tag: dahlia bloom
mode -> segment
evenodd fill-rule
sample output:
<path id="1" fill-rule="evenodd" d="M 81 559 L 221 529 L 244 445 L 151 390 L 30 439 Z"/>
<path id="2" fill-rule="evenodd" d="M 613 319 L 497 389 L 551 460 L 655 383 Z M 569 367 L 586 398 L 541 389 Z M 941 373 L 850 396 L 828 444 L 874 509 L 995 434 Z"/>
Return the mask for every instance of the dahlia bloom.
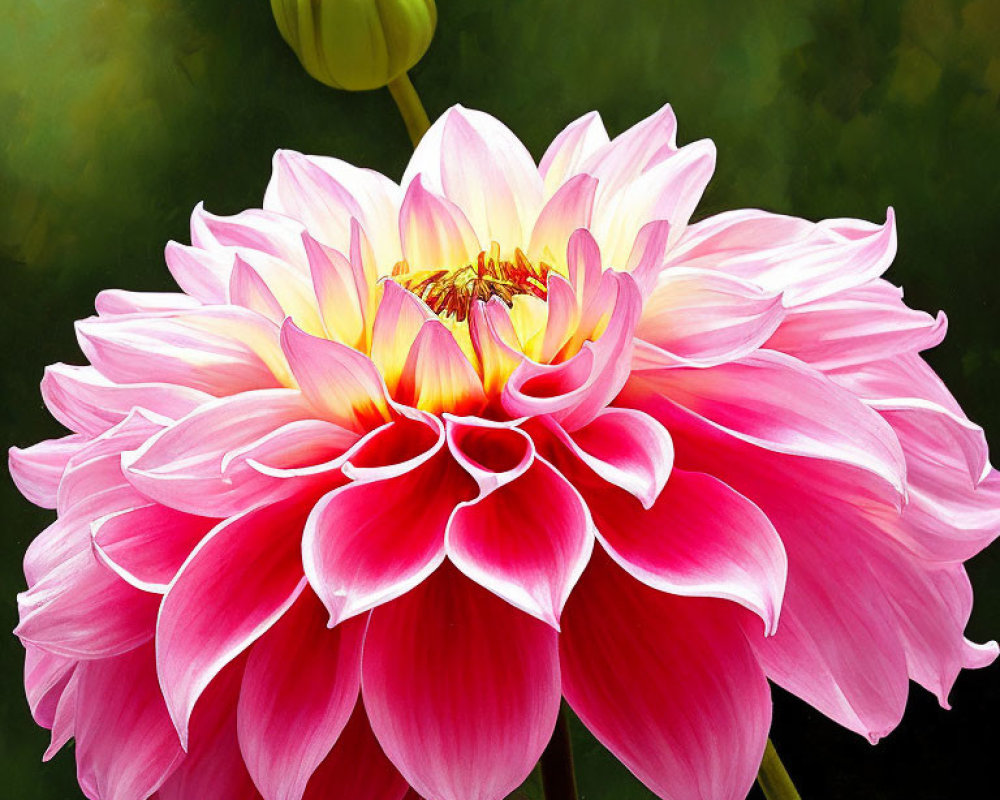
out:
<path id="1" fill-rule="evenodd" d="M 10 454 L 11 473 L 26 497 L 59 513 L 27 550 L 18 634 L 27 652 L 25 685 L 34 718 L 53 733 L 49 756 L 74 736 L 80 786 L 95 800 L 400 799 L 409 792 L 434 800 L 497 800 L 524 781 L 552 733 L 563 696 L 593 734 L 658 796 L 675 800 L 743 798 L 761 761 L 771 716 L 768 678 L 873 742 L 898 725 L 912 677 L 944 704 L 960 669 L 990 664 L 998 646 L 970 644 L 962 635 L 973 601 L 963 564 L 1000 531 L 1000 480 L 989 464 L 985 438 L 918 354 L 944 336 L 945 319 L 909 309 L 882 275 L 895 255 L 895 227 L 841 218 L 816 223 L 751 209 L 689 222 L 716 160 L 710 140 L 677 147 L 669 105 L 611 141 L 595 113 L 571 123 L 536 164 L 510 130 L 486 114 L 455 107 L 438 120 L 417 148 L 400 184 L 337 160 L 280 151 L 261 208 L 226 217 L 194 210 L 190 245 L 169 243 L 165 260 L 182 293 L 104 292 L 76 330 L 89 366 L 52 365 L 41 383 L 46 405 L 73 433 Z"/>

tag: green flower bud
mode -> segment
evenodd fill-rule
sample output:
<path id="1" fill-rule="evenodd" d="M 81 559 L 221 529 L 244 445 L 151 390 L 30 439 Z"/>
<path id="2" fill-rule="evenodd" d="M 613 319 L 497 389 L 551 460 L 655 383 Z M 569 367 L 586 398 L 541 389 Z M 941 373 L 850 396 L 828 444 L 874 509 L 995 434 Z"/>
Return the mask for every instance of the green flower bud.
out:
<path id="1" fill-rule="evenodd" d="M 425 53 L 434 34 L 437 18 L 435 0 L 271 0 L 272 11 L 282 36 L 295 52 L 308 73 L 318 80 L 336 89 L 367 90 L 384 87 L 414 66 Z"/>

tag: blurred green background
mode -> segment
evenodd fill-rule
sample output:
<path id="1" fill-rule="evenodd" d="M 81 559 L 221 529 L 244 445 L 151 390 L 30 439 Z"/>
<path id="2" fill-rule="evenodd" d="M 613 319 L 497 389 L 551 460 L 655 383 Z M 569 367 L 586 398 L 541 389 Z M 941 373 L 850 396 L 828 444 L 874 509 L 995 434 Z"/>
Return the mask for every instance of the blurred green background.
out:
<path id="1" fill-rule="evenodd" d="M 670 100 L 680 119 L 682 142 L 711 136 L 719 147 L 719 167 L 699 214 L 750 205 L 812 218 L 854 216 L 881 221 L 890 203 L 898 210 L 900 253 L 888 277 L 905 288 L 911 306 L 950 314 L 950 336 L 930 357 L 969 413 L 1000 441 L 1000 289 L 995 278 L 1000 195 L 1000 3 L 995 0 L 803 0 L 796 2 L 621 0 L 440 0 L 439 32 L 426 58 L 412 73 L 432 118 L 457 101 L 506 120 L 537 157 L 566 122 L 596 107 L 613 135 Z M 309 79 L 275 31 L 266 0 L 118 0 L 0 0 L 0 261 L 5 287 L 0 318 L 3 405 L 0 439 L 21 446 L 61 432 L 42 407 L 37 386 L 45 363 L 83 361 L 73 339 L 72 320 L 91 314 L 93 295 L 102 288 L 167 289 L 161 248 L 169 238 L 187 241 L 187 214 L 200 199 L 217 214 L 259 205 L 277 147 L 338 156 L 399 178 L 409 153 L 407 136 L 387 93 L 339 94 Z M 1000 668 L 961 676 L 948 713 L 917 688 L 902 727 L 876 748 L 778 692 L 773 736 L 805 798 L 979 798 L 995 773 L 998 741 L 992 724 L 1000 711 Z M 0 637 L 0 795 L 21 800 L 79 798 L 70 750 L 41 766 L 47 734 L 33 727 L 19 682 L 23 654 L 13 636 Z M 6 480 L 0 486 L 5 533 L 0 542 L 0 629 L 14 628 L 22 551 L 52 514 L 29 506 Z M 583 798 L 624 800 L 652 797 L 579 729 L 576 749 Z M 980 640 L 1000 635 L 1000 553 L 980 555 L 970 566 L 978 595 L 969 635 Z"/>

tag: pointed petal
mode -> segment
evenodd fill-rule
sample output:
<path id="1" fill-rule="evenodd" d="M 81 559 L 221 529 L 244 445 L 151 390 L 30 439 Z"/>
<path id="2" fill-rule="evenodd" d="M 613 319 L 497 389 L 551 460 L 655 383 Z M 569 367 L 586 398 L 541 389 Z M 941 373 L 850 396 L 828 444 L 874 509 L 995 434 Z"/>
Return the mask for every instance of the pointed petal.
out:
<path id="1" fill-rule="evenodd" d="M 502 601 L 446 565 L 412 591 L 372 613 L 365 642 L 362 675 L 364 701 L 374 731 L 388 756 L 419 795 L 447 800 L 501 800 L 528 776 L 551 735 L 559 709 L 560 689 L 556 631 Z"/>
<path id="2" fill-rule="evenodd" d="M 486 402 L 483 386 L 475 370 L 449 330 L 436 318 L 424 322 L 409 352 L 401 374 L 397 390 L 397 397 L 402 402 L 433 414 L 447 411 L 457 414 L 473 414 L 481 411 Z"/>
<path id="3" fill-rule="evenodd" d="M 154 648 L 151 642 L 132 651 L 110 659 L 83 662 L 79 668 L 79 698 L 74 729 L 78 779 L 81 786 L 104 800 L 143 800 L 156 791 L 185 758 L 156 681 Z"/>
<path id="4" fill-rule="evenodd" d="M 241 750 L 249 771 L 265 800 L 301 800 L 310 778 L 340 736 L 358 700 L 360 687 L 361 648 L 365 620 L 356 619 L 327 631 L 325 609 L 312 591 L 306 589 L 284 616 L 254 646 L 248 658 L 238 705 L 238 731 Z"/>
<path id="5" fill-rule="evenodd" d="M 568 604 L 560 644 L 564 694 L 587 728 L 659 797 L 671 800 L 742 800 L 750 789 L 763 754 L 771 716 L 771 703 L 766 680 L 739 628 L 739 609 L 726 601 L 680 598 L 644 587 L 608 561 L 596 556 Z"/>
<path id="6" fill-rule="evenodd" d="M 75 670 L 77 660 L 54 655 L 29 644 L 25 646 L 24 684 L 25 692 L 33 718 L 39 726 L 52 729 L 58 704 Z"/>
<path id="7" fill-rule="evenodd" d="M 167 266 L 173 278 L 184 292 L 204 303 L 217 304 L 226 302 L 229 277 L 233 262 L 232 256 L 223 252 L 209 252 L 198 247 L 183 245 L 171 240 L 166 246 L 164 255 Z"/>
<path id="8" fill-rule="evenodd" d="M 400 212 L 399 223 L 403 254 L 411 270 L 434 270 L 455 268 L 474 261 L 481 248 L 480 241 L 462 210 L 453 203 L 425 188 L 422 176 L 418 174 L 408 186 Z"/>
<path id="9" fill-rule="evenodd" d="M 543 155 L 539 164 L 539 171 L 544 181 L 546 197 L 551 197 L 567 180 L 581 171 L 581 167 L 590 155 L 609 143 L 609 138 L 599 113 L 593 111 L 571 123 L 556 136 Z"/>
<path id="10" fill-rule="evenodd" d="M 20 492 L 31 502 L 45 508 L 55 508 L 58 487 L 67 463 L 87 442 L 87 437 L 76 434 L 56 439 L 49 439 L 24 449 L 11 447 L 9 451 L 9 471 L 14 482 Z"/>
<path id="11" fill-rule="evenodd" d="M 364 339 L 365 329 L 363 309 L 367 299 L 360 296 L 352 265 L 345 255 L 318 242 L 307 233 L 303 233 L 303 240 L 315 293 L 325 328 L 335 340 L 351 347 L 357 347 Z"/>
<path id="12" fill-rule="evenodd" d="M 276 324 L 281 324 L 286 314 L 271 290 L 254 268 L 238 255 L 235 260 L 229 283 L 229 298 L 231 303 L 241 306 L 264 316 Z"/>
<path id="13" fill-rule="evenodd" d="M 578 175 L 570 179 L 558 189 L 541 210 L 532 230 L 527 254 L 534 262 L 543 261 L 549 264 L 561 266 L 565 264 L 567 244 L 574 231 L 590 226 L 595 194 L 597 189 L 597 179 L 586 175 Z"/>
<path id="14" fill-rule="evenodd" d="M 280 619 L 304 587 L 299 549 L 299 538 L 309 504 L 288 502 L 254 509 L 225 521 L 200 543 L 180 570 L 163 599 L 156 627 L 157 668 L 166 703 L 183 744 L 187 747 L 190 716 L 200 696 L 220 671 Z"/>
<path id="15" fill-rule="evenodd" d="M 371 352 L 371 358 L 383 376 L 390 393 L 395 393 L 409 353 L 424 323 L 435 316 L 424 302 L 395 282 L 387 279 L 383 285 L 383 295 L 375 316 Z"/>

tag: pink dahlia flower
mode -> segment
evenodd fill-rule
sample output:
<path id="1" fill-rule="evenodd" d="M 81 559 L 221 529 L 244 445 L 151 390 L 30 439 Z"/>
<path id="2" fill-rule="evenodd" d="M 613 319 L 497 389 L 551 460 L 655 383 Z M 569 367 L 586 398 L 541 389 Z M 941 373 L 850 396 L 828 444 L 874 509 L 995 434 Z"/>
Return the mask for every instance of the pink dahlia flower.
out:
<path id="1" fill-rule="evenodd" d="M 661 798 L 715 800 L 744 797 L 760 763 L 771 715 L 768 678 L 873 742 L 900 722 L 911 677 L 945 703 L 959 670 L 991 663 L 998 647 L 971 644 L 962 636 L 973 598 L 963 564 L 1000 531 L 1000 479 L 989 465 L 985 438 L 918 354 L 942 340 L 946 320 L 909 309 L 882 275 L 895 255 L 895 226 L 842 219 L 814 223 L 755 210 L 730 212 L 688 224 L 716 160 L 711 141 L 675 146 L 675 118 L 668 106 L 610 142 L 596 113 L 574 122 L 555 139 L 538 166 L 510 130 L 488 115 L 455 107 L 438 120 L 417 149 L 401 183 L 333 159 L 279 151 L 262 208 L 223 218 L 195 209 L 190 246 L 170 242 L 165 261 L 183 293 L 104 292 L 77 331 L 90 366 L 52 365 L 41 384 L 47 407 L 73 433 L 11 454 L 11 472 L 27 498 L 59 514 L 27 551 L 18 633 L 27 651 L 26 688 L 34 718 L 53 733 L 49 755 L 75 736 L 79 783 L 98 800 L 401 799 L 409 790 L 432 800 L 496 800 L 522 783 L 550 738 L 563 696 L 595 736 Z"/>

